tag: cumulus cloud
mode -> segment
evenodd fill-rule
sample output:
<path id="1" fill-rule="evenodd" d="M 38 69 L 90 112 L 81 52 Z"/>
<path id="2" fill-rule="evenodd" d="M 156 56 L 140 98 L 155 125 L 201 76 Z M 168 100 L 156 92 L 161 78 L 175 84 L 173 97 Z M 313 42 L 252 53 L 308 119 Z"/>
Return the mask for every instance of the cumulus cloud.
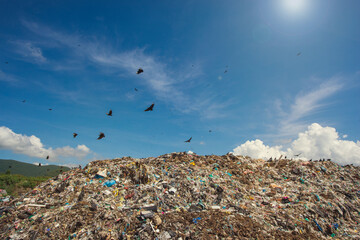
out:
<path id="1" fill-rule="evenodd" d="M 71 168 L 78 168 L 79 166 L 79 164 L 62 164 L 62 166 L 63 166 Z"/>
<path id="2" fill-rule="evenodd" d="M 40 165 L 44 166 L 48 166 L 50 164 L 48 163 L 43 163 Z M 38 166 L 39 164 L 39 162 L 33 162 L 34 165 Z"/>
<path id="3" fill-rule="evenodd" d="M 256 139 L 257 140 L 248 141 L 250 140 L 247 141 L 243 144 L 235 148 L 233 153 L 236 155 L 250 156 L 254 158 L 265 158 L 276 157 L 280 157 L 280 155 L 285 155 L 285 151 L 281 151 L 282 147 L 281 145 L 272 147 L 264 145 L 263 141 Z"/>
<path id="4" fill-rule="evenodd" d="M 349 136 L 346 134 L 345 134 L 341 137 L 346 138 Z"/>
<path id="5" fill-rule="evenodd" d="M 271 147 L 264 144 L 261 140 L 257 139 L 253 141 L 248 141 L 234 149 L 233 152 L 236 155 L 246 155 L 255 158 L 263 158 L 278 157 L 281 155 L 291 158 L 295 155 L 301 153 L 300 158 L 303 159 L 312 159 L 329 158 L 340 164 L 352 164 L 360 165 L 360 141 L 355 142 L 347 140 L 341 140 L 338 133 L 334 127 L 322 127 L 319 123 L 314 123 L 308 126 L 307 130 L 298 134 L 298 138 L 292 142 L 289 148 L 284 150 L 282 145 L 273 146 Z"/>
<path id="6" fill-rule="evenodd" d="M 79 145 L 75 148 L 67 146 L 60 148 L 45 148 L 40 139 L 34 135 L 30 136 L 15 133 L 10 129 L 4 126 L 0 127 L 0 149 L 10 150 L 14 152 L 14 153 L 23 154 L 31 157 L 46 158 L 46 156 L 50 156 L 49 161 L 56 161 L 60 157 L 75 157 L 81 159 L 91 153 L 91 150 L 87 146 L 83 145 Z"/>

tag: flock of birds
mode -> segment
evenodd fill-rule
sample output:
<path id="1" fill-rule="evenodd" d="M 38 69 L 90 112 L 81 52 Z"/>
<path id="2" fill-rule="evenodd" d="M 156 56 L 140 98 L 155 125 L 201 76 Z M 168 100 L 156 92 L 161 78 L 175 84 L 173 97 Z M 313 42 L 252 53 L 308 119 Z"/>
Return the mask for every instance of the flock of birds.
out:
<path id="1" fill-rule="evenodd" d="M 153 111 L 154 105 L 156 104 L 152 103 L 149 107 L 144 110 L 145 112 L 149 111 Z M 100 139 L 105 138 L 105 134 L 102 132 L 100 132 L 98 137 L 97 140 L 102 140 Z M 136 74 L 140 74 L 144 72 L 145 71 L 141 68 L 139 68 L 136 73 Z M 105 114 L 112 117 L 112 111 L 111 108 L 108 113 Z M 184 141 L 186 143 L 190 143 L 192 139 L 192 137 L 191 136 L 188 140 Z M 226 66 L 224 73 L 225 75 L 228 71 L 228 66 Z M 73 138 L 75 138 L 79 135 L 77 133 L 73 133 Z M 301 52 L 299 52 L 298 51 L 297 56 L 300 56 L 301 54 Z M 47 160 L 50 158 L 49 154 L 46 158 Z M 51 111 L 54 109 L 50 108 L 47 110 Z M 26 100 L 23 100 L 22 103 L 26 103 Z M 133 89 L 136 91 L 138 91 L 138 89 L 136 88 Z M 293 155 L 297 157 L 300 155 L 300 154 L 296 155 Z M 5 63 L 5 64 L 9 64 L 8 63 L 7 61 L 3 63 Z M 209 130 L 209 133 L 213 132 L 211 131 L 213 130 Z M 194 67 L 194 65 L 191 66 Z M 41 166 L 41 164 L 38 165 Z M 80 46 L 79 44 L 78 46 Z"/>
<path id="2" fill-rule="evenodd" d="M 145 112 L 152 111 L 153 111 L 155 104 L 156 103 L 152 103 L 149 107 L 144 110 Z M 100 132 L 98 137 L 97 140 L 101 140 L 101 139 L 105 138 L 105 134 L 102 132 Z M 139 68 L 136 73 L 139 74 L 143 73 L 145 71 L 141 68 Z M 108 113 L 105 114 L 112 117 L 112 111 L 111 108 Z M 191 136 L 188 140 L 184 141 L 184 142 L 189 143 L 191 142 L 192 138 Z M 79 134 L 74 132 L 73 134 L 73 138 L 76 138 L 78 135 Z M 50 157 L 48 154 L 46 158 L 48 160 Z M 50 108 L 47 110 L 51 111 L 54 109 Z M 23 100 L 22 103 L 26 103 L 26 100 Z M 136 91 L 138 91 L 138 89 L 136 88 L 133 89 Z M 225 74 L 227 71 L 228 70 L 225 70 Z M 8 64 L 8 62 L 4 62 L 7 64 Z M 209 132 L 212 132 L 210 129 Z M 40 162 L 39 165 L 40 166 L 41 166 Z M 227 65 L 226 67 L 228 67 Z"/>

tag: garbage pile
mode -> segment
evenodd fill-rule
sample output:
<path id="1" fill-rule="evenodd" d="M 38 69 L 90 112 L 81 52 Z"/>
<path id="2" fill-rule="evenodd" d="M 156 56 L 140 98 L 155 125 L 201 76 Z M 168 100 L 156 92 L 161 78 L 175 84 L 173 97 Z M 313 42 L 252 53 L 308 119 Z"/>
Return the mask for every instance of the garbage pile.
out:
<path id="1" fill-rule="evenodd" d="M 84 169 L 73 169 L 41 184 L 23 196 L 0 204 L 0 239 L 160 239 L 304 239 L 360 239 L 358 227 L 360 219 L 359 185 L 360 177 L 359 168 L 350 165 L 343 167 L 331 161 L 308 161 L 283 159 L 267 161 L 229 154 L 222 156 L 201 156 L 185 153 L 171 153 L 154 158 L 136 159 L 128 157 L 117 159 L 90 162 Z"/>

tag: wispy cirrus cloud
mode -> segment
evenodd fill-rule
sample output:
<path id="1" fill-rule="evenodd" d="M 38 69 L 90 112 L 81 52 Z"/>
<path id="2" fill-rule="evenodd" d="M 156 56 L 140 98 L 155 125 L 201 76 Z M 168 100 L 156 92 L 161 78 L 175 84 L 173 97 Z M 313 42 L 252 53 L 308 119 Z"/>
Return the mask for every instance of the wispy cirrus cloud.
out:
<path id="1" fill-rule="evenodd" d="M 19 81 L 16 77 L 10 74 L 4 73 L 1 69 L 0 72 L 0 81 L 11 83 L 15 83 Z"/>
<path id="2" fill-rule="evenodd" d="M 285 111 L 283 107 L 284 103 L 279 100 L 275 101 L 275 107 L 280 118 L 278 129 L 276 135 L 284 137 L 290 137 L 295 135 L 299 132 L 303 131 L 308 126 L 309 122 L 305 119 L 314 115 L 320 111 L 324 110 L 331 103 L 324 101 L 333 95 L 343 89 L 343 85 L 340 77 L 335 77 L 328 80 L 324 81 L 317 87 L 311 90 L 311 91 L 299 93 L 295 98 L 292 104 Z"/>
<path id="3" fill-rule="evenodd" d="M 16 42 L 12 42 L 16 47 L 16 52 L 23 57 L 28 61 L 34 62 L 39 64 L 44 63 L 48 60 L 43 56 L 42 50 L 40 47 L 33 45 L 35 44 L 29 41 L 14 41 Z"/>
<path id="4" fill-rule="evenodd" d="M 53 30 L 53 29 L 38 23 L 26 21 L 22 21 L 23 25 L 32 32 L 41 37 L 44 45 L 51 47 L 63 48 L 67 49 L 69 54 L 73 54 L 71 60 L 76 61 L 80 64 L 90 65 L 97 68 L 107 74 L 111 74 L 117 76 L 124 73 L 128 77 L 136 77 L 141 80 L 141 84 L 145 84 L 158 99 L 169 104 L 182 113 L 197 112 L 206 118 L 215 118 L 221 116 L 220 111 L 226 106 L 213 100 L 210 93 L 203 94 L 199 94 L 199 97 L 192 96 L 186 92 L 192 85 L 193 80 L 197 77 L 201 75 L 201 67 L 198 65 L 184 71 L 180 70 L 176 71 L 153 55 L 146 53 L 144 48 L 136 48 L 131 50 L 121 51 L 114 49 L 103 41 L 99 41 L 95 38 L 89 38 L 75 34 L 68 34 Z M 144 73 L 136 76 L 136 70 L 140 67 L 144 69 Z M 61 69 L 67 68 L 54 63 L 54 67 Z M 204 105 L 212 111 L 204 111 Z"/>

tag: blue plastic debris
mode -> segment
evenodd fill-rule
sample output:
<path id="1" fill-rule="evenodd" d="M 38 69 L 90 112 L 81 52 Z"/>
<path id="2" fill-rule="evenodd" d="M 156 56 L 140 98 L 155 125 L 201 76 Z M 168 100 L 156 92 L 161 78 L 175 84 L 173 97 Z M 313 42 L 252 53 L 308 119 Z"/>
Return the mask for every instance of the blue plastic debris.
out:
<path id="1" fill-rule="evenodd" d="M 112 179 L 113 180 L 110 180 L 104 183 L 103 185 L 109 187 L 114 186 L 112 185 L 116 184 L 116 181 Z"/>
<path id="2" fill-rule="evenodd" d="M 313 220 L 317 226 L 319 230 L 319 231 L 323 232 L 322 228 L 321 227 L 316 221 L 315 219 Z"/>
<path id="3" fill-rule="evenodd" d="M 339 224 L 338 223 L 334 223 L 336 224 L 333 224 L 334 229 L 337 230 L 339 228 Z"/>
<path id="4" fill-rule="evenodd" d="M 197 221 L 202 219 L 200 218 L 202 217 L 198 217 L 193 219 L 193 223 L 197 224 Z"/>

